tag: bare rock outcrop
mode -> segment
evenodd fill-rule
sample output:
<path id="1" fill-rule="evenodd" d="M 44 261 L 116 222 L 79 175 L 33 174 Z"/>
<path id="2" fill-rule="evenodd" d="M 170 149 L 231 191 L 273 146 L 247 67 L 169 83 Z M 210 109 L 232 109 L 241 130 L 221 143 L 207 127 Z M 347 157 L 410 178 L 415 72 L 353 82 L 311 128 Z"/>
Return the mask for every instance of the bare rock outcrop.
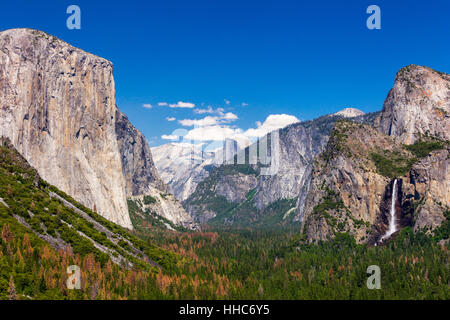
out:
<path id="1" fill-rule="evenodd" d="M 242 173 L 238 173 L 233 175 L 227 175 L 221 176 L 216 187 L 215 191 L 219 196 L 223 196 L 230 202 L 235 203 L 239 203 L 245 200 L 247 195 L 250 190 L 256 187 L 257 183 L 257 178 L 252 175 L 246 175 Z"/>
<path id="2" fill-rule="evenodd" d="M 117 109 L 116 112 L 116 131 L 121 157 L 126 189 L 126 196 L 131 196 L 142 195 L 150 193 L 150 186 L 163 192 L 167 192 L 166 186 L 159 177 L 153 161 L 151 152 L 145 137 L 132 125 L 124 114 Z"/>
<path id="3" fill-rule="evenodd" d="M 414 230 L 430 231 L 440 226 L 446 219 L 444 215 L 445 211 L 450 209 L 450 154 L 449 145 L 447 148 L 435 151 L 425 158 L 415 164 L 410 172 L 403 180 L 403 197 L 407 203 L 401 206 L 406 209 L 413 205 L 413 209 L 417 206 L 415 218 Z"/>
<path id="4" fill-rule="evenodd" d="M 390 91 L 385 101 L 382 112 L 378 120 L 376 125 L 380 131 L 388 135 L 399 137 L 401 142 L 407 144 L 412 144 L 422 136 L 427 135 L 437 137 L 443 140 L 450 140 L 450 75 L 427 68 L 415 65 L 411 65 L 401 69 L 397 74 L 394 86 Z"/>
<path id="5" fill-rule="evenodd" d="M 147 209 L 161 217 L 168 220 L 177 226 L 181 226 L 188 229 L 193 230 L 200 230 L 198 225 L 189 214 L 186 213 L 180 202 L 176 199 L 174 195 L 172 194 L 165 193 L 160 190 L 150 186 L 150 188 L 145 195 L 132 196 L 130 199 L 137 202 L 142 205 L 142 209 L 145 210 Z M 146 203 L 145 198 L 150 198 L 152 200 Z M 150 193 L 152 196 L 149 197 Z"/>

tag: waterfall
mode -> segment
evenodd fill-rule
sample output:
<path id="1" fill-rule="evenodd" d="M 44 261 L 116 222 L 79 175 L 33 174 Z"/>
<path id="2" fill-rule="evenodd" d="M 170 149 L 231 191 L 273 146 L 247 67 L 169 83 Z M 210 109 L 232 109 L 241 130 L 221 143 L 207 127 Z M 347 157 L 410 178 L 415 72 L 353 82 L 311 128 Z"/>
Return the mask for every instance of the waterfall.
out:
<path id="1" fill-rule="evenodd" d="M 395 179 L 393 184 L 392 197 L 391 202 L 390 219 L 389 228 L 385 235 L 380 239 L 383 240 L 390 237 L 391 235 L 397 231 L 395 221 L 396 220 L 395 213 L 395 207 L 397 195 L 397 179 Z"/>

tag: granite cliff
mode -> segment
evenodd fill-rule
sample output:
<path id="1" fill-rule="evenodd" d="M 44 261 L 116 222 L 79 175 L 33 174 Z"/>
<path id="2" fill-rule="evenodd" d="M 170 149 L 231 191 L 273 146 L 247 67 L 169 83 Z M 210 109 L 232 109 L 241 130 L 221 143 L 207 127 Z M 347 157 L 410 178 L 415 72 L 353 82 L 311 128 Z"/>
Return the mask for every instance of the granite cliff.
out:
<path id="1" fill-rule="evenodd" d="M 384 103 L 382 112 L 380 117 L 375 125 L 379 130 L 385 134 L 398 137 L 402 143 L 411 144 L 424 135 L 428 135 L 437 137 L 443 140 L 450 140 L 450 75 L 425 67 L 414 65 L 410 65 L 403 68 L 397 73 L 394 86 L 390 91 Z"/>
<path id="2" fill-rule="evenodd" d="M 112 62 L 78 49 L 44 32 L 28 29 L 12 29 L 0 33 L 0 135 L 9 138 L 13 145 L 38 172 L 46 180 L 82 203 L 110 220 L 128 228 L 132 228 L 127 205 L 126 198 L 150 192 L 155 189 L 165 192 L 166 188 L 160 179 L 154 166 L 149 148 L 142 134 L 130 124 L 128 120 L 118 109 L 115 102 L 115 91 Z M 166 215 L 179 215 L 183 221 L 191 219 L 183 209 Z"/>

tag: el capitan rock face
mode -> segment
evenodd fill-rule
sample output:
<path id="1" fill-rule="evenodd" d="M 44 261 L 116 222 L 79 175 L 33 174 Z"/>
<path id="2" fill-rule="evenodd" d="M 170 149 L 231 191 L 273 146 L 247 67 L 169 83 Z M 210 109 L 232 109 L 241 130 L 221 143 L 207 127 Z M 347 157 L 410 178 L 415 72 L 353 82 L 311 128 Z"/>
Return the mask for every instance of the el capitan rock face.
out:
<path id="1" fill-rule="evenodd" d="M 89 207 L 94 208 L 105 217 L 126 227 L 131 228 L 126 202 L 125 183 L 122 174 L 122 165 L 115 131 L 116 113 L 114 81 L 111 62 L 75 48 L 62 41 L 43 32 L 26 29 L 14 29 L 0 33 L 0 134 L 9 138 L 18 151 L 35 167 L 43 178 Z"/>
<path id="2" fill-rule="evenodd" d="M 44 179 L 110 220 L 128 228 L 132 228 L 126 200 L 128 196 L 142 195 L 153 190 L 165 192 L 166 188 L 158 176 L 152 160 L 150 150 L 143 136 L 118 109 L 115 103 L 115 91 L 112 62 L 80 50 L 44 32 L 28 29 L 12 29 L 0 33 L 0 135 L 8 137 L 16 148 Z M 172 208 L 176 208 L 178 212 L 170 212 L 169 216 L 178 215 L 180 220 L 191 219 L 180 206 L 166 206 Z"/>

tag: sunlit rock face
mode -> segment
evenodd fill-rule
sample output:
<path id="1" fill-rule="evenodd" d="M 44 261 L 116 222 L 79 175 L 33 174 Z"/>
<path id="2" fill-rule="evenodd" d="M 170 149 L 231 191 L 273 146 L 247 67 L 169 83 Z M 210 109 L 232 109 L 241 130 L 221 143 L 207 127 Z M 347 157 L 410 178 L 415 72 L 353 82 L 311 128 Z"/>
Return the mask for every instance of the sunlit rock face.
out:
<path id="1" fill-rule="evenodd" d="M 39 172 L 43 178 L 112 221 L 131 228 L 126 202 L 125 187 L 119 150 L 115 131 L 116 113 L 114 81 L 111 62 L 75 48 L 60 40 L 45 33 L 26 29 L 14 29 L 0 33 L 0 121 L 1 135 L 9 137 L 16 148 Z"/>
<path id="2" fill-rule="evenodd" d="M 44 32 L 28 29 L 12 29 L 0 33 L 0 135 L 9 138 L 15 147 L 38 172 L 44 179 L 110 220 L 128 228 L 132 228 L 126 201 L 127 196 L 133 196 L 157 190 L 165 193 L 166 187 L 158 176 L 152 160 L 150 150 L 144 137 L 117 108 L 115 101 L 115 89 L 112 63 L 104 59 L 78 49 Z M 179 206 L 170 206 L 182 217 L 189 218 L 185 211 Z M 177 215 L 176 212 L 170 212 L 169 216 Z"/>
<path id="3" fill-rule="evenodd" d="M 433 70 L 429 68 L 415 65 L 410 65 L 400 70 L 397 74 L 394 86 L 390 91 L 384 105 L 380 118 L 376 124 L 380 131 L 386 134 L 399 137 L 400 141 L 406 144 L 412 144 L 422 136 L 427 135 L 438 137 L 444 140 L 450 140 L 450 75 Z"/>

